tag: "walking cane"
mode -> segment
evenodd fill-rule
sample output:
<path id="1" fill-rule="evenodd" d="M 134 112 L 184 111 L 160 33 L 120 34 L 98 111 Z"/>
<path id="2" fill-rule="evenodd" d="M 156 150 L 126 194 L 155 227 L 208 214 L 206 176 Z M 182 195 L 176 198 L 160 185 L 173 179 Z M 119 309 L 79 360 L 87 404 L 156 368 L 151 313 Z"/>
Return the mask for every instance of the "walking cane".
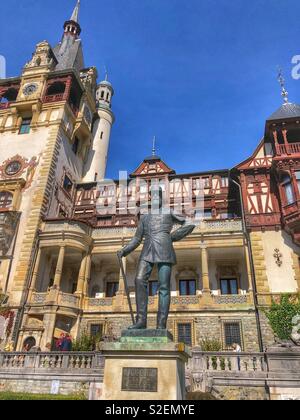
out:
<path id="1" fill-rule="evenodd" d="M 127 296 L 128 303 L 130 311 L 130 313 L 133 324 L 135 324 L 135 319 L 132 306 L 129 290 L 128 285 L 126 274 L 124 268 L 123 262 L 121 257 L 118 254 L 119 263 L 121 270 L 122 275 L 124 280 L 125 291 Z"/>

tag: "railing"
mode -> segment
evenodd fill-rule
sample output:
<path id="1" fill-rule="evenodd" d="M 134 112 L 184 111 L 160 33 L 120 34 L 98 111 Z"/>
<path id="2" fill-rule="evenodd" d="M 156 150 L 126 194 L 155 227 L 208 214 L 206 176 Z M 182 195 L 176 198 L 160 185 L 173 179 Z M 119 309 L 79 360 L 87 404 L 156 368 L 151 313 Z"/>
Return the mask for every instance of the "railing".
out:
<path id="1" fill-rule="evenodd" d="M 37 292 L 33 292 L 31 299 L 31 303 L 36 305 L 55 304 L 60 305 L 66 307 L 78 309 L 79 307 L 80 298 L 75 295 L 62 292 L 63 291 L 56 290 L 52 288 L 48 290 L 48 292 L 41 293 Z"/>
<path id="2" fill-rule="evenodd" d="M 102 370 L 104 367 L 104 357 L 99 353 L 92 352 L 82 353 L 73 352 L 67 353 L 47 352 L 49 353 L 32 353 L 0 353 L 0 370 L 23 369 L 31 369 L 40 370 L 47 369 L 56 370 L 69 369 L 74 371 L 94 369 L 95 370 Z"/>
<path id="3" fill-rule="evenodd" d="M 217 295 L 213 296 L 214 303 L 218 305 L 232 305 L 247 304 L 249 300 L 249 295 L 244 295 L 241 294 L 237 295 Z"/>
<path id="4" fill-rule="evenodd" d="M 296 154 L 300 154 L 300 143 L 291 143 L 289 144 L 280 144 L 276 145 L 276 151 L 277 155 L 285 155 Z"/>
<path id="5" fill-rule="evenodd" d="M 32 296 L 32 303 L 35 304 L 44 304 L 46 302 L 47 296 L 49 294 L 45 293 L 40 293 L 34 292 Z"/>
<path id="6" fill-rule="evenodd" d="M 194 373 L 202 371 L 213 372 L 264 372 L 268 369 L 265 360 L 265 353 L 233 353 L 225 352 L 221 353 L 199 352 L 193 352 L 193 358 L 189 360 L 188 369 Z"/>
<path id="7" fill-rule="evenodd" d="M 43 102 L 45 103 L 49 103 L 63 101 L 64 99 L 64 94 L 57 94 L 55 95 L 49 95 L 45 96 Z"/>
<path id="8" fill-rule="evenodd" d="M 4 110 L 8 108 L 10 105 L 10 103 L 8 102 L 3 102 L 5 103 L 0 103 L 0 110 Z"/>

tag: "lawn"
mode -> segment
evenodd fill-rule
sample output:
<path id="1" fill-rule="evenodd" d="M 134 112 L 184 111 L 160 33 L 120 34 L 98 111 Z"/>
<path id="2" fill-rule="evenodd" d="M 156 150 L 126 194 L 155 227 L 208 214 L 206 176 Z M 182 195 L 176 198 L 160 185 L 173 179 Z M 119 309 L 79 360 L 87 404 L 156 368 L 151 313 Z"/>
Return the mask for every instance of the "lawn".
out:
<path id="1" fill-rule="evenodd" d="M 13 401 L 20 400 L 28 401 L 31 400 L 63 400 L 67 401 L 74 400 L 86 400 L 85 396 L 79 395 L 72 395 L 68 396 L 62 395 L 38 394 L 15 393 L 10 392 L 0 392 L 0 400 L 15 400 Z"/>

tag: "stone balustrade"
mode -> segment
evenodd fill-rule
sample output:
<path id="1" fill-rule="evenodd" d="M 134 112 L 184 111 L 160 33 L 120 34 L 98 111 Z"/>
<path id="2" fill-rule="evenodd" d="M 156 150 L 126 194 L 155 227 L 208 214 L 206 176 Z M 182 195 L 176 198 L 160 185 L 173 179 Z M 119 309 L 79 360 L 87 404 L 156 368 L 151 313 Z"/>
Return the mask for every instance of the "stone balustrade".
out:
<path id="1" fill-rule="evenodd" d="M 186 365 L 186 387 L 193 392 L 211 392 L 224 399 L 287 399 L 300 399 L 300 347 L 288 348 L 275 347 L 264 353 L 203 352 L 196 349 L 192 351 L 192 357 Z M 96 383 L 101 388 L 103 381 L 105 358 L 100 352 L 77 352 L 63 353 L 59 352 L 37 353 L 10 353 L 0 352 L 0 382 L 2 389 L 13 389 L 17 392 L 41 393 L 49 393 L 54 382 L 59 382 L 59 392 L 65 394 L 71 394 L 75 392 L 84 392 L 86 396 L 92 393 Z"/>
<path id="2" fill-rule="evenodd" d="M 99 354 L 93 352 L 81 353 L 72 352 L 68 353 L 59 352 L 35 353 L 25 353 L 21 352 L 15 353 L 0 352 L 0 371 L 14 369 L 25 369 L 44 370 L 42 369 L 60 370 L 64 369 L 77 370 L 93 369 L 100 370 L 104 369 L 104 358 Z"/>
<path id="3" fill-rule="evenodd" d="M 34 305 L 42 305 L 49 304 L 53 305 L 53 304 L 69 308 L 75 309 L 79 309 L 80 298 L 78 296 L 60 291 L 59 290 L 49 289 L 49 291 L 41 293 L 37 292 L 33 292 L 31 299 L 31 303 Z"/>

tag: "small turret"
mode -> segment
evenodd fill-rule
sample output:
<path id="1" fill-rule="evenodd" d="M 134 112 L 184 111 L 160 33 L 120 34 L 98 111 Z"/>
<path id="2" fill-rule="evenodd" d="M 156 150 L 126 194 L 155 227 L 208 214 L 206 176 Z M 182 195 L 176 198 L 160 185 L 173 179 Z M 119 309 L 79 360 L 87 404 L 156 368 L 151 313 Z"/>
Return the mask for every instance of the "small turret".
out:
<path id="1" fill-rule="evenodd" d="M 111 128 L 115 120 L 114 114 L 111 109 L 112 103 L 112 98 L 114 94 L 114 90 L 112 85 L 108 80 L 107 74 L 105 80 L 98 85 L 96 90 L 97 112 L 99 117 L 94 124 L 93 135 L 93 142 L 85 168 L 85 175 L 82 181 L 87 182 L 100 181 L 105 178 L 107 163 L 108 152 L 110 141 Z"/>
<path id="2" fill-rule="evenodd" d="M 111 83 L 108 81 L 108 77 L 106 74 L 106 77 L 104 81 L 100 82 L 101 83 L 97 86 L 96 95 L 96 99 L 98 107 L 111 108 L 112 102 L 112 98 L 114 94 L 114 90 Z"/>

